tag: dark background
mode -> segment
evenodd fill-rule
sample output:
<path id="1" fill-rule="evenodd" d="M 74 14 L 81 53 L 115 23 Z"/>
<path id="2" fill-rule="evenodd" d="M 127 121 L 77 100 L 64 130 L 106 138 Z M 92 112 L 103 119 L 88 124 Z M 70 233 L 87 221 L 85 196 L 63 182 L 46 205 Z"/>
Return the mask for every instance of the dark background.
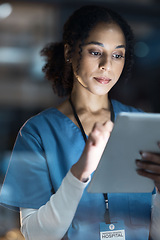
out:
<path id="1" fill-rule="evenodd" d="M 42 71 L 43 61 L 39 54 L 40 50 L 49 42 L 61 40 L 62 27 L 69 15 L 77 8 L 86 4 L 97 4 L 107 6 L 120 13 L 130 24 L 134 32 L 136 40 L 135 45 L 135 64 L 132 78 L 128 83 L 120 82 L 117 84 L 113 93 L 113 97 L 127 104 L 142 108 L 144 110 L 150 112 L 160 113 L 160 0 L 110 0 L 98 1 L 56 0 L 13 1 L 0 1 L 0 183 L 2 183 L 8 164 L 11 151 L 18 131 L 22 125 L 28 118 L 42 110 L 49 107 L 55 106 L 63 100 L 54 95 L 50 85 L 44 78 Z M 19 219 L 17 214 L 0 207 L 0 233 L 1 239 L 21 239 L 19 232 L 15 229 L 19 227 Z"/>

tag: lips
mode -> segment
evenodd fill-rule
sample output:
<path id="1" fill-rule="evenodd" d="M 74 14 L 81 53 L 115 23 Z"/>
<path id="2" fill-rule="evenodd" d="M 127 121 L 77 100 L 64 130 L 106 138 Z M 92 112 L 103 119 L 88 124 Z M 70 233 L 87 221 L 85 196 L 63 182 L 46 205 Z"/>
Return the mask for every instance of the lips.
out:
<path id="1" fill-rule="evenodd" d="M 98 82 L 102 84 L 107 84 L 112 80 L 110 78 L 104 77 L 94 77 L 94 79 Z"/>

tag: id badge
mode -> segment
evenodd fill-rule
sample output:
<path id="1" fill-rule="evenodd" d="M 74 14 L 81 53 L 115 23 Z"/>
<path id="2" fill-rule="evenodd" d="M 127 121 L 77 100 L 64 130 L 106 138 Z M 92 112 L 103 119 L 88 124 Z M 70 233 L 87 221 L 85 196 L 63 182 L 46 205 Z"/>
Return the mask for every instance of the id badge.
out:
<path id="1" fill-rule="evenodd" d="M 117 222 L 109 224 L 103 223 L 105 222 L 100 223 L 100 240 L 110 239 L 117 240 L 125 240 L 125 230 L 123 221 L 118 221 L 120 222 Z"/>

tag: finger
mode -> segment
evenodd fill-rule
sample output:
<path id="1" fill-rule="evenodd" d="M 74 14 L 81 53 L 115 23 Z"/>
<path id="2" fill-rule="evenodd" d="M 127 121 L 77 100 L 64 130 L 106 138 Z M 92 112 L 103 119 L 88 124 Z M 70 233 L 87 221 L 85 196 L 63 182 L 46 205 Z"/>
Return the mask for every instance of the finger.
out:
<path id="1" fill-rule="evenodd" d="M 108 141 L 108 140 L 113 129 L 114 124 L 112 123 L 114 122 L 108 121 L 107 122 L 103 124 L 104 128 L 104 132 L 103 130 L 105 140 Z"/>
<path id="2" fill-rule="evenodd" d="M 102 128 L 103 130 L 103 124 L 102 124 L 98 122 L 96 122 L 93 127 L 91 133 L 94 133 L 96 135 L 97 134 L 98 135 L 102 132 L 103 132 Z"/>
<path id="3" fill-rule="evenodd" d="M 104 142 L 104 146 L 108 140 L 110 136 L 110 132 L 112 131 L 113 127 L 113 123 L 110 121 L 108 121 L 103 124 L 99 123 L 95 123 L 91 132 L 88 139 L 90 143 L 91 144 L 95 145 L 99 143 L 103 145 Z"/>
<path id="4" fill-rule="evenodd" d="M 113 129 L 113 125 L 114 126 L 113 122 L 109 120 L 110 121 L 106 121 L 103 125 L 110 133 Z"/>
<path id="5" fill-rule="evenodd" d="M 110 134 L 113 128 L 113 123 L 110 121 L 108 121 L 103 124 L 99 123 L 95 123 L 92 130 L 91 135 L 97 136 L 101 136 L 105 138 L 106 138 L 106 135 L 108 138 L 108 134 Z"/>
<path id="6" fill-rule="evenodd" d="M 94 145 L 98 142 L 100 137 L 102 137 L 103 133 L 102 128 L 102 124 L 100 123 L 95 123 L 91 132 L 89 135 L 89 138 L 88 138 L 93 144 Z"/>
<path id="7" fill-rule="evenodd" d="M 140 160 L 136 160 L 136 163 L 137 167 L 146 171 L 148 171 L 156 174 L 160 174 L 160 165 L 154 164 L 155 163 Z"/>
<path id="8" fill-rule="evenodd" d="M 150 179 L 154 180 L 154 181 L 159 183 L 160 181 L 160 175 L 159 174 L 155 174 L 148 172 L 144 171 L 146 170 L 140 169 L 138 169 L 136 170 L 138 174 L 144 177 L 150 178 Z"/>
<path id="9" fill-rule="evenodd" d="M 112 121 L 108 120 L 110 121 L 106 121 L 106 122 L 102 124 L 98 122 L 95 123 L 93 127 L 92 131 L 100 131 L 98 132 L 104 131 L 102 132 L 106 131 L 111 132 L 113 128 L 113 124 L 114 125 Z"/>
<path id="10" fill-rule="evenodd" d="M 146 161 L 152 162 L 158 164 L 160 164 L 160 154 L 156 153 L 158 154 L 154 153 L 146 152 L 141 152 L 142 159 Z"/>
<path id="11" fill-rule="evenodd" d="M 99 140 L 99 138 L 101 138 L 103 133 L 102 128 L 102 124 L 100 123 L 95 123 L 91 132 L 89 135 L 88 140 L 87 142 L 91 145 L 96 145 Z"/>

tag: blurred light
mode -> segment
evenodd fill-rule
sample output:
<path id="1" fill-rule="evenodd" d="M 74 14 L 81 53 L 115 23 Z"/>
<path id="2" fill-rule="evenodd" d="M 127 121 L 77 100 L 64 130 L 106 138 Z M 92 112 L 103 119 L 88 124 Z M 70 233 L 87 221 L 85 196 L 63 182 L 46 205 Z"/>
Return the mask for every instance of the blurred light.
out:
<path id="1" fill-rule="evenodd" d="M 11 4 L 7 3 L 2 3 L 4 4 L 0 4 L 0 18 L 2 19 L 6 18 L 10 15 L 12 11 L 12 7 Z"/>
<path id="2" fill-rule="evenodd" d="M 6 64 L 4 63 L 22 64 L 28 62 L 30 57 L 30 52 L 29 52 L 25 49 L 18 48 L 14 47 L 1 47 L 0 50 L 0 63 Z"/>
<path id="3" fill-rule="evenodd" d="M 140 58 L 142 58 L 147 56 L 149 52 L 149 48 L 147 44 L 144 42 L 138 42 L 135 44 L 134 51 L 135 55 Z"/>
<path id="4" fill-rule="evenodd" d="M 35 80 L 43 80 L 45 79 L 41 78 L 43 76 L 42 69 L 45 63 L 43 58 L 39 56 L 39 53 L 42 48 L 42 46 L 35 48 L 35 52 L 33 53 L 32 54 L 32 58 L 31 71 L 34 76 L 38 78 Z"/>

